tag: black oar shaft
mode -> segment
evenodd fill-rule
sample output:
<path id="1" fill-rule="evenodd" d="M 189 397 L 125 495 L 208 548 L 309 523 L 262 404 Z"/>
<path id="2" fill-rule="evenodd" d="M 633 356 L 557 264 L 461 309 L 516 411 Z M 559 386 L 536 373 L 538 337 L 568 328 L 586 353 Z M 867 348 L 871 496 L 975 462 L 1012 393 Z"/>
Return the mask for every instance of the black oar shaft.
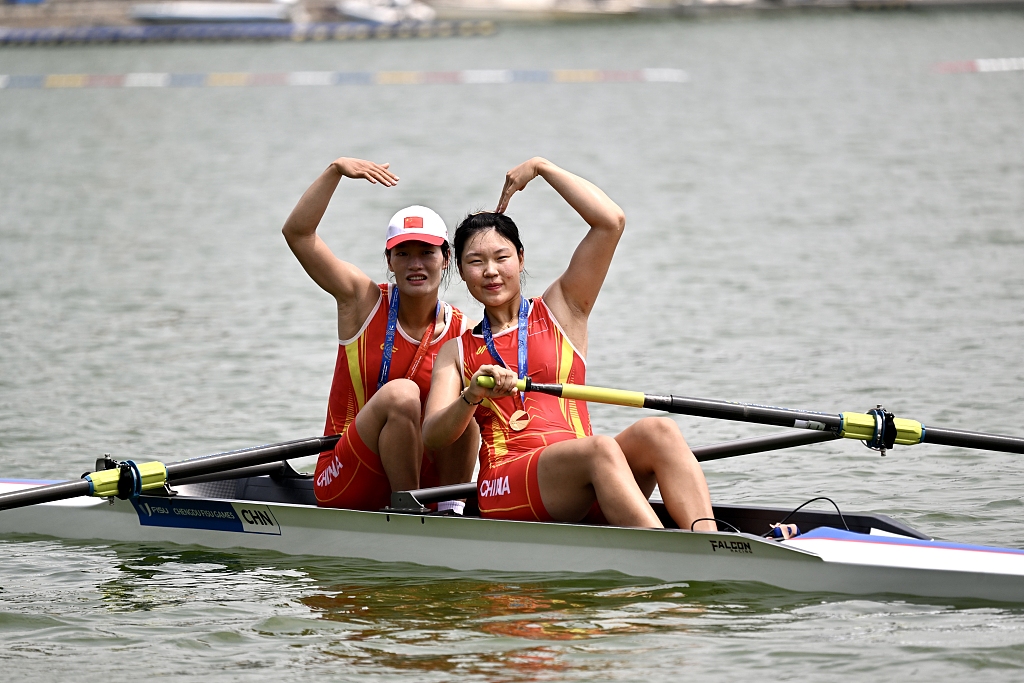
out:
<path id="1" fill-rule="evenodd" d="M 189 477 L 195 477 L 229 469 L 235 469 L 318 454 L 333 449 L 340 438 L 337 434 L 332 436 L 315 437 L 288 442 L 244 449 L 168 464 L 166 468 L 169 483 L 174 484 L 177 480 Z"/>
<path id="2" fill-rule="evenodd" d="M 1015 437 L 987 434 L 967 431 L 927 427 L 924 432 L 922 442 L 950 446 L 1016 453 L 1024 453 L 1024 439 Z"/>
<path id="3" fill-rule="evenodd" d="M 909 445 L 924 443 L 1024 454 L 1024 438 L 924 426 L 920 422 L 896 417 L 879 409 L 863 413 L 848 412 L 833 414 L 698 398 L 644 394 L 640 392 L 570 384 L 538 384 L 528 380 L 521 380 L 521 390 L 534 391 L 561 397 L 617 405 L 648 408 L 672 413 L 817 431 L 867 442 L 869 446 L 883 451 L 894 444 Z M 485 387 L 484 380 L 490 378 L 481 378 L 477 380 Z M 885 435 L 892 437 L 893 441 L 886 441 Z"/>
<path id="4" fill-rule="evenodd" d="M 838 435 L 831 432 L 802 431 L 755 437 L 695 447 L 691 450 L 698 461 L 703 462 L 744 455 L 813 444 L 838 439 Z"/>
<path id="5" fill-rule="evenodd" d="M 541 384 L 527 381 L 524 389 L 557 396 L 597 402 L 647 408 L 680 414 L 819 431 L 831 431 L 839 434 L 843 427 L 843 420 L 840 415 L 706 399 L 672 396 L 649 395 L 638 392 L 577 385 Z"/>
<path id="6" fill-rule="evenodd" d="M 644 407 L 673 413 L 794 428 L 810 429 L 817 431 L 827 430 L 838 433 L 842 427 L 842 418 L 838 415 L 828 414 L 714 400 L 674 396 L 661 396 L 645 395 Z"/>
<path id="7" fill-rule="evenodd" d="M 88 481 L 82 480 L 76 480 L 57 484 L 41 486 L 8 493 L 0 495 L 0 510 L 10 509 L 51 502 L 64 499 L 89 495 L 90 491 L 90 485 Z"/>
<path id="8" fill-rule="evenodd" d="M 754 437 L 708 445 L 694 447 L 692 451 L 697 460 L 701 462 L 822 442 L 837 439 L 837 435 L 827 432 L 808 432 L 804 431 Z M 425 505 L 436 502 L 460 499 L 477 499 L 477 482 L 406 491 L 392 492 L 390 511 L 419 514 L 426 512 Z"/>
<path id="9" fill-rule="evenodd" d="M 272 476 L 277 475 L 285 471 L 286 463 L 279 461 L 241 468 L 209 473 L 204 475 L 192 476 L 175 479 L 174 486 L 181 486 L 202 483 L 213 481 L 223 481 L 268 475 Z"/>

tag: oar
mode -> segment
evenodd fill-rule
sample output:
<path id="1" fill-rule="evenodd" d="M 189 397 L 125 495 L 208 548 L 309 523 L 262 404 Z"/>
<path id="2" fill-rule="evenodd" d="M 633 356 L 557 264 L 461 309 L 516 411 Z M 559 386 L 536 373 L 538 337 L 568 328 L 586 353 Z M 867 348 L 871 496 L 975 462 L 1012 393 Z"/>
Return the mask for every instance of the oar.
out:
<path id="1" fill-rule="evenodd" d="M 695 447 L 691 449 L 695 457 L 699 462 L 703 462 L 739 456 L 814 444 L 837 439 L 838 435 L 830 432 L 808 431 L 798 431 L 758 436 Z"/>
<path id="2" fill-rule="evenodd" d="M 707 445 L 693 447 L 692 452 L 697 460 L 702 462 L 823 442 L 839 438 L 838 435 L 827 432 L 814 432 L 800 431 L 754 437 Z M 427 504 L 458 499 L 476 499 L 478 495 L 477 484 L 474 480 L 467 483 L 412 490 L 392 492 L 390 506 L 383 511 L 411 514 L 424 514 L 428 512 Z"/>
<path id="3" fill-rule="evenodd" d="M 564 398 L 615 405 L 647 408 L 680 414 L 827 432 L 845 438 L 858 439 L 883 453 L 895 444 L 906 445 L 925 443 L 1024 454 L 1024 438 L 924 426 L 918 421 L 895 417 L 880 407 L 867 413 L 847 412 L 832 414 L 706 399 L 675 396 L 650 395 L 640 392 L 570 384 L 538 384 L 527 378 L 516 383 L 518 390 L 539 392 Z M 493 387 L 493 377 L 478 377 L 478 385 L 487 388 Z"/>
<path id="4" fill-rule="evenodd" d="M 237 450 L 168 464 L 157 462 L 135 463 L 131 461 L 119 463 L 112 469 L 102 470 L 86 475 L 81 479 L 26 489 L 0 495 L 0 510 L 10 509 L 82 496 L 89 496 L 130 498 L 148 490 L 157 489 L 196 477 L 300 457 L 314 455 L 333 449 L 339 439 L 339 434 L 304 439 Z"/>

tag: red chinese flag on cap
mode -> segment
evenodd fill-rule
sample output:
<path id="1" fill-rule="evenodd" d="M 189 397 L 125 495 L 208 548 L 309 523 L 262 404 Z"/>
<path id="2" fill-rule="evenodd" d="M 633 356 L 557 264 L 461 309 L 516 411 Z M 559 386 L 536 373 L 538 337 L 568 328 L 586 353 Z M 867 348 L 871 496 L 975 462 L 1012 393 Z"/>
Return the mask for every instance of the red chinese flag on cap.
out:
<path id="1" fill-rule="evenodd" d="M 404 229 L 415 229 L 413 228 L 422 229 L 423 227 L 423 218 L 418 216 L 408 216 L 404 218 Z"/>

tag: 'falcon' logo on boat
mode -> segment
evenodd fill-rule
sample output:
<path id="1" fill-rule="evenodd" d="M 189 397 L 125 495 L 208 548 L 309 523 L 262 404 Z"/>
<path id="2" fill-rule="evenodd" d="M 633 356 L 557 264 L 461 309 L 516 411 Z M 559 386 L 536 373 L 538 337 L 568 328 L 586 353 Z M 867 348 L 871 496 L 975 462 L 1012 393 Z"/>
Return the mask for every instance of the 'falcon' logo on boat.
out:
<path id="1" fill-rule="evenodd" d="M 717 552 L 719 550 L 727 550 L 734 553 L 745 553 L 754 554 L 750 543 L 745 541 L 731 541 L 709 540 L 713 552 Z"/>
<path id="2" fill-rule="evenodd" d="M 504 477 L 498 477 L 494 479 L 484 480 L 479 484 L 479 497 L 501 496 L 510 493 L 510 488 L 508 480 L 508 475 Z"/>

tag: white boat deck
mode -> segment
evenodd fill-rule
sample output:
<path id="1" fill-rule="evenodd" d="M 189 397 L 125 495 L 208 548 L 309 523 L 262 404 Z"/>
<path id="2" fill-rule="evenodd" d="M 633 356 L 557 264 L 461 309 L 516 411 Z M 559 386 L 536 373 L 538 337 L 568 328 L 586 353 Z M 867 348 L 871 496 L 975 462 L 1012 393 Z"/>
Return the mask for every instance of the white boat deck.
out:
<path id="1" fill-rule="evenodd" d="M 781 543 L 786 546 L 812 553 L 829 562 L 855 565 L 886 566 L 890 567 L 1024 576 L 1024 551 L 1012 549 L 895 537 L 859 534 L 835 529 L 818 529 Z"/>

